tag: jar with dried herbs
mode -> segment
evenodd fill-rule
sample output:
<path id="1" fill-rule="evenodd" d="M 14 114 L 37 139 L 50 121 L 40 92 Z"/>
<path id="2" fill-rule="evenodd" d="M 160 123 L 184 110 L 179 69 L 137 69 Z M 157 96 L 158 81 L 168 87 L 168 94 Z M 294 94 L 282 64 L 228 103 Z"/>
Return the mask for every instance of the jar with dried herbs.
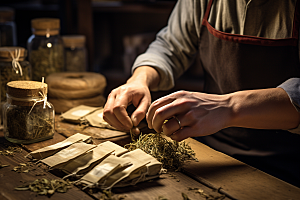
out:
<path id="1" fill-rule="evenodd" d="M 0 101 L 1 103 L 0 108 L 1 111 L 2 107 L 2 106 L 6 100 L 6 84 L 11 81 L 26 80 L 28 81 L 31 80 L 31 66 L 29 62 L 25 60 L 27 53 L 26 49 L 25 49 L 21 47 L 0 47 Z M 1 114 L 2 116 L 2 111 Z"/>
<path id="2" fill-rule="evenodd" d="M 72 72 L 85 72 L 87 69 L 87 51 L 85 45 L 85 43 L 86 39 L 84 35 L 67 35 L 62 37 L 64 43 L 65 57 L 65 71 Z"/>
<path id="3" fill-rule="evenodd" d="M 64 69 L 64 51 L 63 42 L 61 37 L 59 33 L 60 27 L 60 20 L 55 18 L 39 18 L 31 20 L 32 31 L 33 35 L 28 39 L 27 47 L 29 52 L 29 61 L 32 66 L 32 79 L 35 81 L 40 81 L 42 77 L 46 77 L 52 73 L 57 72 L 62 72 Z"/>
<path id="4" fill-rule="evenodd" d="M 23 144 L 28 144 L 52 138 L 54 134 L 54 126 L 55 114 L 53 105 L 47 101 L 47 84 L 42 82 L 32 81 L 12 81 L 7 84 L 7 102 L 3 106 L 3 118 L 4 134 L 5 138 L 11 142 Z"/>

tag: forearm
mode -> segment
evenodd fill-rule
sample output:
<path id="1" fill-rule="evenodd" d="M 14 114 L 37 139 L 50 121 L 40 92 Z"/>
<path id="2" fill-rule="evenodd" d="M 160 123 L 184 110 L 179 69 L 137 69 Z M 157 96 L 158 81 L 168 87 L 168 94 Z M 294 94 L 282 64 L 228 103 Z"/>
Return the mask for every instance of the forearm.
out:
<path id="1" fill-rule="evenodd" d="M 160 76 L 158 72 L 153 68 L 149 66 L 140 66 L 134 70 L 133 74 L 127 81 L 127 83 L 137 82 L 137 84 L 143 84 L 147 86 L 150 90 L 153 88 L 157 87 L 160 81 Z"/>
<path id="2" fill-rule="evenodd" d="M 252 90 L 245 91 L 241 91 L 229 94 L 228 95 L 230 100 L 229 102 L 231 111 L 231 115 L 229 119 L 229 126 L 252 128 L 261 129 L 281 129 L 286 130 L 296 128 L 299 124 L 300 117 L 294 106 L 292 104 L 287 94 L 283 89 L 279 88 L 274 88 L 270 89 Z"/>

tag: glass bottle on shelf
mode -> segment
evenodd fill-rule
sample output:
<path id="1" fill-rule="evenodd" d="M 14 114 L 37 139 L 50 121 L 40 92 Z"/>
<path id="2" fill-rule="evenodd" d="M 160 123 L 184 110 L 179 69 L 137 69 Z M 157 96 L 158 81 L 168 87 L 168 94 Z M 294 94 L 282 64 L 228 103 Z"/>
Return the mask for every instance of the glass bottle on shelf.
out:
<path id="1" fill-rule="evenodd" d="M 14 11 L 12 8 L 6 7 L 0 7 L 0 47 L 3 46 L 16 46 L 17 44 L 16 30 L 16 26 L 14 20 Z"/>
<path id="2" fill-rule="evenodd" d="M 65 55 L 65 71 L 74 72 L 82 72 L 87 71 L 87 51 L 85 45 L 85 43 L 86 39 L 84 35 L 66 35 L 62 37 L 64 45 Z"/>
<path id="3" fill-rule="evenodd" d="M 46 77 L 52 73 L 57 72 L 62 72 L 64 68 L 64 51 L 63 42 L 61 37 L 59 33 L 60 29 L 60 20 L 55 18 L 39 18 L 31 20 L 31 24 L 32 30 L 33 35 L 30 36 L 28 40 L 27 45 L 29 53 L 29 61 L 32 66 L 32 79 L 35 81 L 39 81 L 42 77 Z"/>
<path id="4" fill-rule="evenodd" d="M 7 140 L 14 143 L 28 144 L 52 138 L 54 134 L 54 128 L 55 114 L 53 105 L 47 101 L 47 84 L 43 82 L 31 81 L 12 81 L 7 84 L 7 102 L 3 106 L 3 117 L 4 135 Z"/>

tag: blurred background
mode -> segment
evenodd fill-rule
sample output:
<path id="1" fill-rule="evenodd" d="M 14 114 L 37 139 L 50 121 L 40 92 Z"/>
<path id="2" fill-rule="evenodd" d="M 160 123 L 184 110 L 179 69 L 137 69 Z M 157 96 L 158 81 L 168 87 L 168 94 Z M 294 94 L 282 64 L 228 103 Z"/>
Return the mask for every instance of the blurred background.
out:
<path id="1" fill-rule="evenodd" d="M 177 1 L 175 0 L 125 0 L 121 1 L 101 0 L 1 0 L 0 7 L 8 7 L 14 9 L 14 21 L 16 25 L 16 45 L 22 47 L 26 48 L 28 38 L 32 35 L 31 26 L 31 20 L 35 18 L 60 18 L 60 35 L 84 35 L 86 39 L 85 43 L 87 51 L 87 71 L 92 72 L 100 73 L 106 77 L 107 83 L 105 93 L 106 97 L 112 89 L 124 83 L 130 75 L 131 71 L 130 69 L 137 55 L 144 52 L 149 44 L 154 40 L 157 32 L 162 28 L 167 25 L 168 18 Z M 176 87 L 172 90 L 186 90 L 201 91 L 203 86 L 202 76 L 203 74 L 202 69 L 198 67 L 192 67 L 180 79 L 176 81 Z M 152 94 L 154 99 L 166 94 L 166 92 L 156 92 Z"/>

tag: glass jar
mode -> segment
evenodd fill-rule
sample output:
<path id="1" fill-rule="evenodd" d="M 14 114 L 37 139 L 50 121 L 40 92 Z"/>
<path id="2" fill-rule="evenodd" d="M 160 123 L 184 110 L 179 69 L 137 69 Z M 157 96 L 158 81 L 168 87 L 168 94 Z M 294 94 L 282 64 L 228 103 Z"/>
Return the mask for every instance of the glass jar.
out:
<path id="1" fill-rule="evenodd" d="M 85 44 L 86 39 L 84 35 L 67 35 L 62 37 L 64 45 L 65 55 L 65 71 L 72 72 L 83 72 L 87 71 L 87 53 L 86 49 Z"/>
<path id="2" fill-rule="evenodd" d="M 17 44 L 16 30 L 16 26 L 14 20 L 14 11 L 12 8 L 4 7 L 0 7 L 0 46 L 16 46 Z"/>
<path id="3" fill-rule="evenodd" d="M 29 53 L 29 61 L 32 66 L 32 79 L 35 81 L 40 81 L 42 77 L 46 77 L 52 73 L 57 72 L 62 72 L 64 68 L 64 51 L 63 42 L 61 38 L 59 33 L 60 27 L 60 20 L 55 18 L 38 18 L 31 21 L 32 31 L 33 35 L 29 37 L 28 41 L 27 46 Z"/>
<path id="4" fill-rule="evenodd" d="M 3 106 L 3 117 L 4 135 L 6 139 L 13 143 L 28 144 L 52 138 L 54 134 L 54 126 L 55 114 L 53 105 L 47 101 L 47 84 L 42 82 L 32 81 L 12 81 L 7 84 L 7 102 Z"/>
<path id="5" fill-rule="evenodd" d="M 25 49 L 21 47 L 0 47 L 0 123 L 2 126 L 2 107 L 6 100 L 6 87 L 7 83 L 11 81 L 26 80 L 31 80 L 31 66 L 29 62 L 25 60 L 27 53 L 26 49 Z"/>

